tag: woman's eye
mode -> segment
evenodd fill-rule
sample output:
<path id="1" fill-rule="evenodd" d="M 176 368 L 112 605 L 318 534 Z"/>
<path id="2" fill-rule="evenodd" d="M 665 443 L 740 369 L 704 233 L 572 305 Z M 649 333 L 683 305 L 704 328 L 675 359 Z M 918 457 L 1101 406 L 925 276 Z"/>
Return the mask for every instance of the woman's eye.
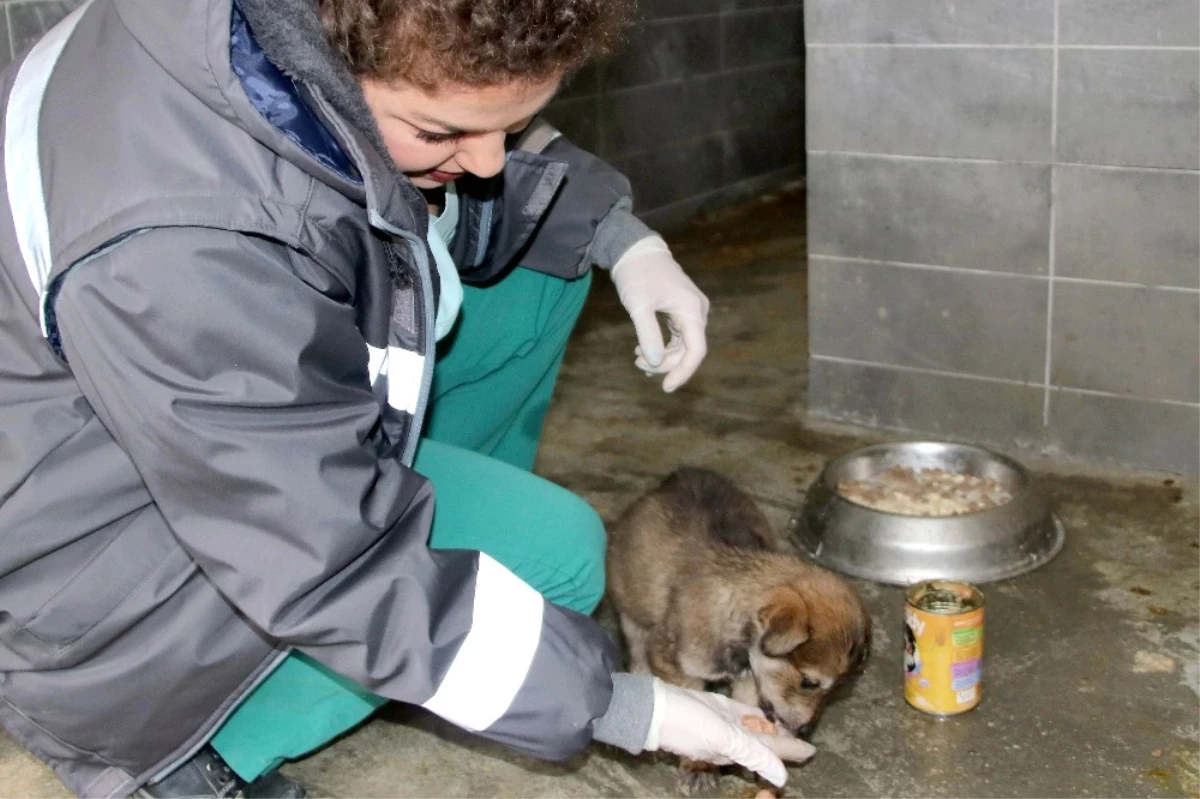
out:
<path id="1" fill-rule="evenodd" d="M 820 687 L 820 682 L 807 676 L 803 676 L 801 682 L 801 687 L 807 690 L 813 690 Z"/>
<path id="2" fill-rule="evenodd" d="M 415 136 L 421 141 L 434 144 L 451 142 L 459 138 L 461 134 L 453 133 L 441 133 L 418 130 Z"/>

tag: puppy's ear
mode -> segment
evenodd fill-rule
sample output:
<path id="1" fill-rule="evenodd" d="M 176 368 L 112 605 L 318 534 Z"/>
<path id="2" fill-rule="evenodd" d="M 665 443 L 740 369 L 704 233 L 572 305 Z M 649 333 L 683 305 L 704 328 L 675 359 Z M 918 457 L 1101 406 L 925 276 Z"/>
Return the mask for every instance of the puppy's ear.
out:
<path id="1" fill-rule="evenodd" d="M 760 636 L 759 646 L 764 653 L 772 657 L 781 657 L 789 653 L 809 638 L 808 611 L 805 601 L 799 593 L 789 588 L 779 588 L 772 593 L 766 604 L 761 607 L 758 613 Z"/>

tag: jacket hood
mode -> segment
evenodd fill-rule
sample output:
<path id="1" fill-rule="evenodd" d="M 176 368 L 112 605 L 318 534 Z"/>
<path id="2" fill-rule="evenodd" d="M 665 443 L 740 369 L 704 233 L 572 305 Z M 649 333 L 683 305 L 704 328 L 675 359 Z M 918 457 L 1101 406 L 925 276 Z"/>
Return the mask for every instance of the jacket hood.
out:
<path id="1" fill-rule="evenodd" d="M 235 0 L 252 28 L 255 37 L 270 61 L 289 77 L 319 91 L 331 106 L 366 138 L 397 177 L 401 175 L 388 155 L 386 147 L 358 83 L 345 64 L 328 46 L 314 0 Z"/>
<path id="2" fill-rule="evenodd" d="M 296 83 L 306 102 L 338 140 L 364 178 L 361 187 L 343 179 L 281 133 L 253 106 L 230 63 L 230 31 L 234 0 L 194 0 L 184 3 L 147 3 L 136 0 L 112 0 L 123 23 L 157 63 L 180 84 L 225 119 L 242 128 L 284 158 L 349 195 L 366 193 L 367 204 L 395 226 L 424 233 L 425 204 L 420 194 L 390 158 L 358 83 L 345 64 L 332 52 L 324 38 L 315 0 L 235 0 L 268 60 Z"/>

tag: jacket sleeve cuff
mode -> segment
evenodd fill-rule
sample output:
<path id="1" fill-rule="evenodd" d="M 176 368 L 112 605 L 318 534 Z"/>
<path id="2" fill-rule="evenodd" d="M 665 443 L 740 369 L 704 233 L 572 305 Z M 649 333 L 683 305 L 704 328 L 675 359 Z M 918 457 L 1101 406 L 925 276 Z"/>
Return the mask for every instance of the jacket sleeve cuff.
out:
<path id="1" fill-rule="evenodd" d="M 651 675 L 622 673 L 612 674 L 613 691 L 609 706 L 605 714 L 595 721 L 593 729 L 593 738 L 598 741 L 619 747 L 636 755 L 645 750 L 651 727 L 651 721 L 656 703 L 653 688 L 654 679 Z"/>
<path id="2" fill-rule="evenodd" d="M 598 225 L 588 253 L 588 260 L 600 268 L 609 269 L 635 244 L 645 238 L 658 235 L 653 230 L 631 213 L 628 198 L 614 206 Z"/>

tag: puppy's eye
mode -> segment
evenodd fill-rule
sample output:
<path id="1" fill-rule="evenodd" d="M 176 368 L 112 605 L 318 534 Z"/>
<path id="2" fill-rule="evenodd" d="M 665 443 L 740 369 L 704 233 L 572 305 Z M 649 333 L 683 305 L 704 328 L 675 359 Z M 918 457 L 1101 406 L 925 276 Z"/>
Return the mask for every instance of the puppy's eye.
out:
<path id="1" fill-rule="evenodd" d="M 806 675 L 803 676 L 800 684 L 802 689 L 810 690 L 814 690 L 821 687 L 821 682 Z"/>

